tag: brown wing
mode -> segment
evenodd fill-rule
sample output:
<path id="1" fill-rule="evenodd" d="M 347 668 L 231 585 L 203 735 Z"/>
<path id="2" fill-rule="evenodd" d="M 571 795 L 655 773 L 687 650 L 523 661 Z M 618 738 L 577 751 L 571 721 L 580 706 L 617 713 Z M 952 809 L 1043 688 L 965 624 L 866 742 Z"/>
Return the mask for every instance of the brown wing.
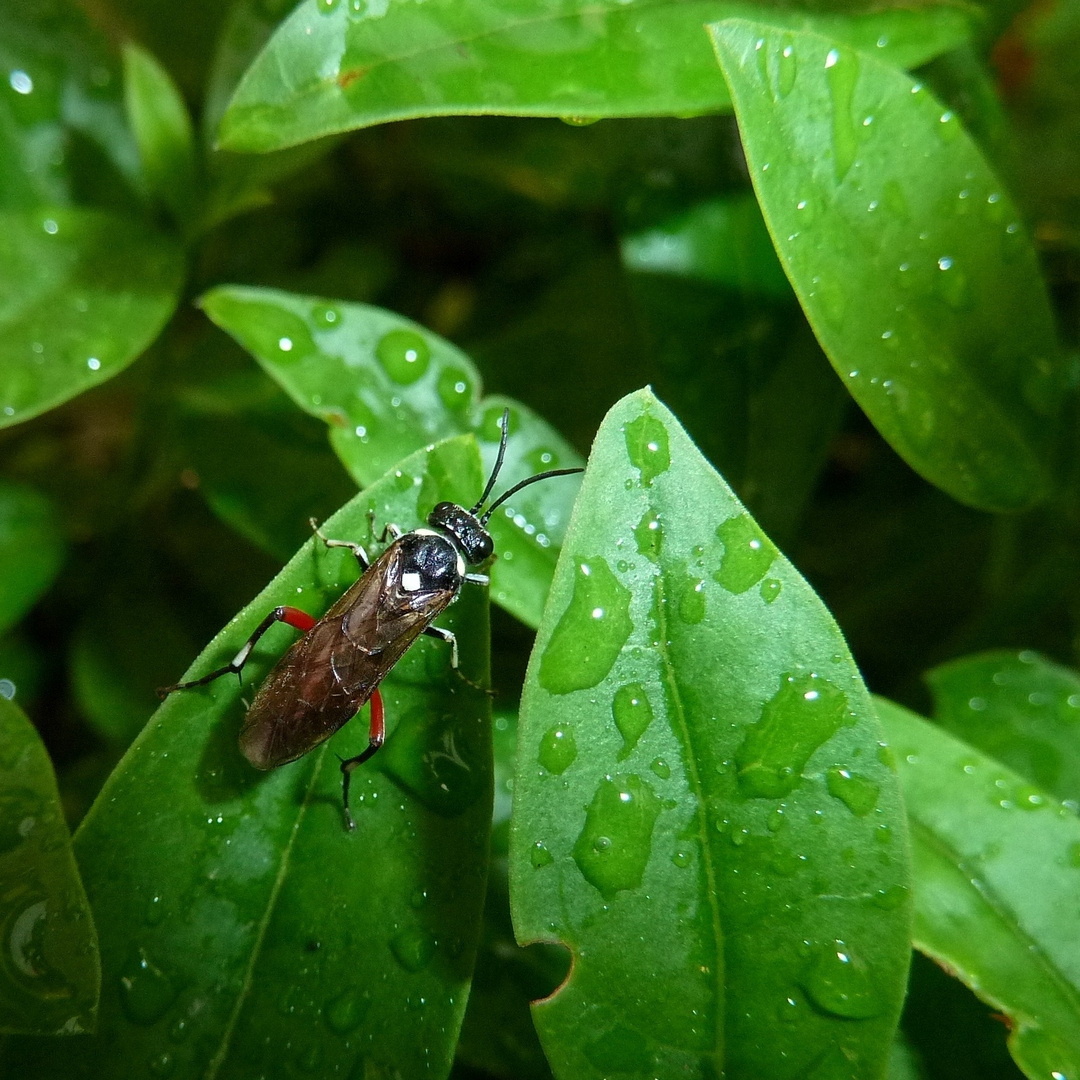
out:
<path id="1" fill-rule="evenodd" d="M 456 590 L 405 592 L 401 587 L 401 549 L 395 541 L 309 632 L 292 646 L 265 679 L 247 713 L 240 735 L 240 749 L 252 764 L 263 770 L 294 761 L 330 737 L 362 707 L 388 672 L 422 632 L 456 597 Z"/>

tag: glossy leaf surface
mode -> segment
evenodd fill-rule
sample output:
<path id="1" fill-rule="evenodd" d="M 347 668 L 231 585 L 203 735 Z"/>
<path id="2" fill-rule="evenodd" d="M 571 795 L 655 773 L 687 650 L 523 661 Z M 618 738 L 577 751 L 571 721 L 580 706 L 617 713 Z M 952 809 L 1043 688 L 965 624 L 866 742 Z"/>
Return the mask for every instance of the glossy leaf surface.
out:
<path id="1" fill-rule="evenodd" d="M 874 425 L 914 469 L 961 501 L 987 509 L 1016 509 L 1037 501 L 1049 488 L 1050 452 L 1063 385 L 1049 303 L 1034 251 L 1008 194 L 956 117 L 904 73 L 831 37 L 781 31 L 757 22 L 732 20 L 710 28 L 732 94 L 751 176 L 779 256 L 826 354 Z"/>
<path id="2" fill-rule="evenodd" d="M 118 1076 L 139 1067 L 180 1077 L 280 1075 L 284 1069 L 322 1074 L 446 1076 L 463 1011 L 479 932 L 491 811 L 489 700 L 486 692 L 488 644 L 485 593 L 470 586 L 445 620 L 458 633 L 461 673 L 451 671 L 447 645 L 425 638 L 415 644 L 382 685 L 390 737 L 378 757 L 353 775 L 352 804 L 358 828 L 350 834 L 342 824 L 340 776 L 335 755 L 351 756 L 367 745 L 367 709 L 326 744 L 294 764 L 260 775 L 240 756 L 236 742 L 244 702 L 295 632 L 276 626 L 255 650 L 242 689 L 232 677 L 167 699 L 110 778 L 75 839 L 99 927 L 104 975 L 99 1035 L 77 1059 L 58 1048 L 19 1042 L 8 1048 L 10 1066 L 41 1076 Z M 414 455 L 325 523 L 328 536 L 367 540 L 369 507 L 378 521 L 413 528 L 436 500 L 466 498 L 482 472 L 474 443 L 463 438 Z M 319 614 L 358 576 L 352 555 L 309 542 L 255 600 L 216 637 L 189 673 L 197 676 L 230 658 L 269 609 L 286 602 Z"/>
<path id="3" fill-rule="evenodd" d="M 649 2 L 520 0 L 468 7 L 445 0 L 418 6 L 399 0 L 378 4 L 308 0 L 281 26 L 245 76 L 221 124 L 221 141 L 230 150 L 267 151 L 336 132 L 407 117 L 469 113 L 591 118 L 640 115 L 686 115 L 731 108 L 722 78 L 718 80 L 701 27 L 706 23 L 748 12 L 747 5 L 702 0 Z M 843 40 L 880 49 L 894 64 L 915 65 L 963 40 L 968 34 L 967 16 L 956 8 L 931 8 L 840 16 L 776 10 L 770 14 L 782 25 L 827 27 Z"/>
<path id="4" fill-rule="evenodd" d="M 250 351 L 301 407 L 329 423 L 331 443 L 358 483 L 367 484 L 399 458 L 434 440 L 469 431 L 477 434 L 487 469 L 494 465 L 504 407 L 511 409 L 507 455 L 495 493 L 500 493 L 521 479 L 547 469 L 581 465 L 581 458 L 541 417 L 515 402 L 497 397 L 480 398 L 480 376 L 471 361 L 452 344 L 407 319 L 381 308 L 294 295 L 273 290 L 232 286 L 215 289 L 200 300 L 208 316 Z M 570 476 L 534 484 L 501 508 L 488 524 L 499 557 L 491 567 L 492 599 L 531 626 L 538 623 L 578 482 Z M 482 492 L 482 483 L 463 503 L 470 507 Z"/>
<path id="5" fill-rule="evenodd" d="M 180 253 L 169 239 L 134 219 L 99 211 L 56 209 L 0 214 L 0 427 L 28 419 L 117 374 L 149 345 L 171 315 L 179 297 L 183 268 Z"/>
<path id="6" fill-rule="evenodd" d="M 512 905 L 519 942 L 558 941 L 570 946 L 575 960 L 567 983 L 533 1012 L 554 1073 L 561 1078 L 675 1076 L 750 1078 L 793 1075 L 871 1077 L 883 1071 L 904 990 L 910 949 L 907 842 L 896 777 L 878 756 L 880 729 L 843 638 L 819 600 L 698 452 L 669 411 L 646 389 L 621 400 L 598 432 L 530 664 L 522 705 L 510 851 Z"/>
<path id="7" fill-rule="evenodd" d="M 1031 651 L 1010 652 L 1002 650 L 966 657 L 935 668 L 925 676 L 934 696 L 934 718 L 950 733 L 1011 768 L 1037 786 L 1061 799 L 1080 805 L 1080 675 Z"/>
<path id="8" fill-rule="evenodd" d="M 30 487 L 0 482 L 0 633 L 16 624 L 51 584 L 62 565 L 65 549 L 55 508 L 47 499 Z"/>
<path id="9" fill-rule="evenodd" d="M 49 756 L 34 727 L 16 705 L 0 696 L 0 920 L 4 937 L 0 963 L 0 1033 L 24 1033 L 38 1035 L 76 1034 L 94 1030 L 100 979 L 97 944 L 93 921 L 72 851 Z"/>
<path id="10" fill-rule="evenodd" d="M 1080 923 L 1075 905 L 1060 901 L 1080 889 L 1080 822 L 1074 812 L 1009 769 L 914 714 L 882 698 L 876 704 L 898 762 L 912 836 L 915 873 L 915 946 L 952 970 L 987 1003 L 1010 1019 L 1010 1051 L 1031 1080 L 1080 1072 Z"/>

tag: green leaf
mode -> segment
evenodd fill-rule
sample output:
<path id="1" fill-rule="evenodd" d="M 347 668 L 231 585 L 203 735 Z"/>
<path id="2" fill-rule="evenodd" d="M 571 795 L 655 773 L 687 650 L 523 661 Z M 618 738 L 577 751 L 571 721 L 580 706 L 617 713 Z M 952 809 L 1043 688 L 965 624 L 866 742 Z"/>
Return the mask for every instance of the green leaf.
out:
<path id="1" fill-rule="evenodd" d="M 1007 768 L 912 713 L 884 699 L 876 699 L 877 707 L 898 762 L 913 840 L 916 907 L 914 945 L 958 975 L 979 997 L 1009 1018 L 1009 1046 L 1015 1060 L 1029 1077 L 1073 1076 L 1080 1070 L 1080 920 L 1073 900 L 1080 885 L 1080 821 L 1073 812 Z"/>
<path id="2" fill-rule="evenodd" d="M 0 918 L 5 940 L 0 969 L 0 1034 L 70 1035 L 94 1030 L 100 982 L 100 972 L 94 924 L 72 851 L 49 756 L 31 723 L 16 705 L 0 696 Z M 61 1052 L 71 1055 L 70 1044 Z"/>
<path id="3" fill-rule="evenodd" d="M 676 0 L 554 4 L 544 0 L 466 8 L 449 0 L 432 0 L 421 9 L 404 2 L 365 5 L 341 0 L 307 0 L 284 22 L 243 79 L 221 125 L 221 144 L 233 150 L 268 151 L 336 132 L 407 117 L 469 113 L 592 118 L 641 115 L 685 115 L 728 109 L 731 101 L 710 60 L 701 25 L 730 16 L 759 12 L 757 7 L 714 0 Z M 915 65 L 967 38 L 969 17 L 959 8 L 929 7 L 914 11 L 891 11 L 842 16 L 776 10 L 770 15 L 782 25 L 825 27 L 852 44 L 881 45 L 880 51 L 896 64 Z"/>
<path id="4" fill-rule="evenodd" d="M 342 824 L 341 780 L 335 754 L 354 755 L 367 745 L 367 710 L 322 747 L 293 764 L 260 776 L 240 756 L 235 742 L 246 698 L 291 637 L 287 627 L 275 627 L 255 650 L 242 690 L 232 678 L 168 698 L 110 778 L 76 836 L 75 845 L 100 933 L 104 977 L 98 1037 L 79 1054 L 21 1041 L 8 1050 L 12 1072 L 39 1077 L 116 1077 L 142 1066 L 177 1078 L 280 1075 L 293 1069 L 324 1076 L 446 1076 L 465 1004 L 481 918 L 491 810 L 489 699 L 486 691 L 489 644 L 484 590 L 469 585 L 446 617 L 461 646 L 461 672 L 453 672 L 445 643 L 420 639 L 382 685 L 390 738 L 372 763 L 354 772 L 351 798 L 358 829 L 350 834 Z M 473 440 L 461 439 L 413 455 L 325 523 L 327 536 L 368 541 L 368 509 L 378 521 L 414 528 L 437 499 L 466 499 L 482 474 Z M 188 674 L 199 676 L 232 657 L 268 610 L 285 602 L 320 614 L 358 574 L 351 554 L 309 541 L 270 585 L 217 636 Z"/>
<path id="5" fill-rule="evenodd" d="M 181 255 L 171 240 L 133 219 L 98 211 L 56 208 L 22 213 L 0 213 L 0 427 L 23 421 L 61 403 L 120 372 L 150 344 L 171 315 L 178 301 L 183 271 Z"/>
<path id="6" fill-rule="evenodd" d="M 925 676 L 934 696 L 934 718 L 949 732 L 1023 776 L 1033 784 L 1061 799 L 1080 805 L 1080 675 L 1027 650 L 1019 652 L 1001 650 L 958 659 L 933 670 Z"/>
<path id="7" fill-rule="evenodd" d="M 404 455 L 439 438 L 471 431 L 477 434 L 488 470 L 494 465 L 504 407 L 511 410 L 507 455 L 496 491 L 500 492 L 529 475 L 552 468 L 578 466 L 582 459 L 544 420 L 519 403 L 498 397 L 480 398 L 480 376 L 471 361 L 453 345 L 407 319 L 383 309 L 250 287 L 226 286 L 205 293 L 200 302 L 206 314 L 250 352 L 303 409 L 329 423 L 331 444 L 359 484 L 368 484 Z M 493 600 L 532 627 L 538 625 L 577 483 L 561 478 L 533 485 L 497 512 L 488 525 L 499 556 L 491 569 Z M 482 484 L 464 503 L 469 506 L 480 495 Z"/>
<path id="8" fill-rule="evenodd" d="M 0 633 L 15 625 L 51 585 L 63 564 L 66 548 L 56 508 L 49 500 L 32 488 L 0 481 Z"/>
<path id="9" fill-rule="evenodd" d="M 897 782 L 879 754 L 880 727 L 840 632 L 822 604 L 690 442 L 671 413 L 646 390 L 625 398 L 608 414 L 597 436 L 530 663 L 523 699 L 510 848 L 511 894 L 518 940 L 564 942 L 576 956 L 569 980 L 552 998 L 534 1007 L 534 1019 L 554 1071 L 560 1077 L 723 1075 L 738 1080 L 778 1075 L 877 1076 L 883 1071 L 903 996 L 910 953 L 907 841 Z"/>
<path id="10" fill-rule="evenodd" d="M 1046 494 L 1063 382 L 1050 309 L 1034 250 L 1000 181 L 953 115 L 902 72 L 831 37 L 782 31 L 740 19 L 709 28 L 731 90 L 751 176 L 782 263 L 827 355 L 875 426 L 914 469 L 964 503 L 1003 511 L 1027 506 Z"/>
<path id="11" fill-rule="evenodd" d="M 150 194 L 165 203 L 178 223 L 187 224 L 193 214 L 197 197 L 197 167 L 193 129 L 186 105 L 168 73 L 149 52 L 129 42 L 124 49 L 125 100 L 127 115 L 138 145 L 145 179 Z"/>
<path id="12" fill-rule="evenodd" d="M 915 1052 L 902 1034 L 898 1033 L 893 1044 L 889 1059 L 889 1064 L 885 1080 L 925 1080 L 926 1074 Z"/>

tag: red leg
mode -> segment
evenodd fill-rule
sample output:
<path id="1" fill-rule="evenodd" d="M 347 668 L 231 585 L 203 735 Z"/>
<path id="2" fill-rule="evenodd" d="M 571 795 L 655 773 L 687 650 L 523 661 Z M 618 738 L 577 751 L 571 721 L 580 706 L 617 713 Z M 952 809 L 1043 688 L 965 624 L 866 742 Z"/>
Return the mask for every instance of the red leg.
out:
<path id="1" fill-rule="evenodd" d="M 259 625 L 234 659 L 228 664 L 198 679 L 159 689 L 158 694 L 162 700 L 173 691 L 204 685 L 226 674 L 233 673 L 239 675 L 256 643 L 271 626 L 278 622 L 283 622 L 305 633 L 315 626 L 318 620 L 300 609 L 288 606 L 279 606 L 269 613 Z"/>
<path id="2" fill-rule="evenodd" d="M 383 744 L 385 735 L 384 708 L 380 691 L 376 689 L 369 700 L 371 704 L 369 734 L 369 745 L 361 754 L 341 761 L 341 770 L 343 777 L 343 803 L 346 826 L 351 831 L 355 826 L 349 806 L 349 790 L 352 771 L 372 756 Z"/>

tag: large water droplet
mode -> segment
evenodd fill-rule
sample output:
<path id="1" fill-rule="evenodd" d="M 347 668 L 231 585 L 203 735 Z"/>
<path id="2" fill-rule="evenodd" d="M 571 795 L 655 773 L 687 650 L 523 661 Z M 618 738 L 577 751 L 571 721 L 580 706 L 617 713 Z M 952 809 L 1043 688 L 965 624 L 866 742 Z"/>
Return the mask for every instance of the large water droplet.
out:
<path id="1" fill-rule="evenodd" d="M 778 798 L 790 793 L 799 783 L 802 769 L 815 750 L 835 734 L 843 725 L 853 723 L 855 719 L 848 709 L 846 695 L 836 686 L 814 673 L 797 675 L 788 674 L 782 677 L 780 690 L 763 706 L 761 719 L 750 728 L 736 756 L 739 785 L 744 794 L 754 797 Z"/>
<path id="2" fill-rule="evenodd" d="M 448 365 L 440 374 L 438 380 L 438 390 L 439 396 L 445 407 L 452 412 L 462 411 L 468 408 L 472 401 L 474 390 L 474 384 L 471 376 L 463 369 Z"/>
<path id="3" fill-rule="evenodd" d="M 646 413 L 642 413 L 639 417 L 625 425 L 624 434 L 628 455 L 632 465 L 639 470 L 641 486 L 649 487 L 654 479 L 670 467 L 669 437 L 664 424 L 658 419 Z"/>
<path id="4" fill-rule="evenodd" d="M 610 901 L 618 891 L 639 888 L 651 853 L 652 833 L 662 805 L 649 784 L 634 774 L 602 780 L 587 811 L 586 821 L 573 850 L 574 859 L 585 878 Z"/>
<path id="5" fill-rule="evenodd" d="M 882 1005 L 867 967 L 842 941 L 837 940 L 818 948 L 808 970 L 800 982 L 814 1004 L 824 1011 L 849 1019 L 864 1019 L 879 1015 Z"/>
<path id="6" fill-rule="evenodd" d="M 635 540 L 639 553 L 647 557 L 654 563 L 658 563 L 662 549 L 664 536 L 663 525 L 659 514 L 651 508 L 646 511 L 638 524 L 634 529 Z"/>
<path id="7" fill-rule="evenodd" d="M 749 589 L 763 578 L 776 557 L 777 550 L 747 513 L 727 519 L 717 528 L 716 534 L 725 546 L 720 568 L 713 575 L 714 579 L 726 589 L 735 594 L 741 594 Z"/>
<path id="8" fill-rule="evenodd" d="M 432 934 L 420 927 L 410 927 L 402 930 L 392 939 L 390 946 L 394 956 L 405 969 L 411 972 L 419 972 L 429 964 L 436 950 L 437 942 Z"/>
<path id="9" fill-rule="evenodd" d="M 625 759 L 632 751 L 642 735 L 653 720 L 653 709 L 643 686 L 637 682 L 624 685 L 616 691 L 612 704 L 612 712 L 615 723 L 623 739 L 623 746 L 618 755 L 619 760 Z"/>
<path id="10" fill-rule="evenodd" d="M 370 1000 L 353 988 L 348 988 L 328 1003 L 324 1011 L 325 1020 L 330 1029 L 341 1035 L 347 1034 L 358 1026 L 368 1011 Z"/>
<path id="11" fill-rule="evenodd" d="M 604 559 L 599 556 L 587 559 L 577 558 L 571 601 L 559 621 L 541 657 L 539 680 L 542 687 L 554 694 L 563 694 L 597 685 L 606 677 L 633 629 L 629 613 L 631 594 L 618 580 Z"/>
<path id="12" fill-rule="evenodd" d="M 164 1016 L 176 998 L 176 991 L 166 974 L 150 961 L 144 949 L 140 948 L 132 954 L 120 977 L 120 995 L 124 1011 L 133 1022 L 142 1025 L 151 1025 Z"/>
<path id="13" fill-rule="evenodd" d="M 878 784 L 846 768 L 837 766 L 830 769 L 827 775 L 827 785 L 830 795 L 842 801 L 855 816 L 863 817 L 876 806 L 880 789 Z"/>
<path id="14" fill-rule="evenodd" d="M 854 91 L 858 76 L 858 60 L 854 51 L 843 47 L 829 49 L 825 62 L 826 75 L 833 107 L 832 120 L 832 136 L 835 178 L 838 185 L 845 177 L 856 159 L 858 142 L 857 123 L 853 111 Z"/>
<path id="15" fill-rule="evenodd" d="M 426 373 L 430 362 L 430 349 L 426 340 L 417 332 L 402 328 L 388 332 L 380 339 L 376 347 L 376 356 L 392 380 L 400 384 L 407 385 L 414 383 Z"/>
<path id="16" fill-rule="evenodd" d="M 555 775 L 561 774 L 573 763 L 577 756 L 577 749 L 572 729 L 565 725 L 559 725 L 549 729 L 541 739 L 538 757 L 540 765 Z"/>

